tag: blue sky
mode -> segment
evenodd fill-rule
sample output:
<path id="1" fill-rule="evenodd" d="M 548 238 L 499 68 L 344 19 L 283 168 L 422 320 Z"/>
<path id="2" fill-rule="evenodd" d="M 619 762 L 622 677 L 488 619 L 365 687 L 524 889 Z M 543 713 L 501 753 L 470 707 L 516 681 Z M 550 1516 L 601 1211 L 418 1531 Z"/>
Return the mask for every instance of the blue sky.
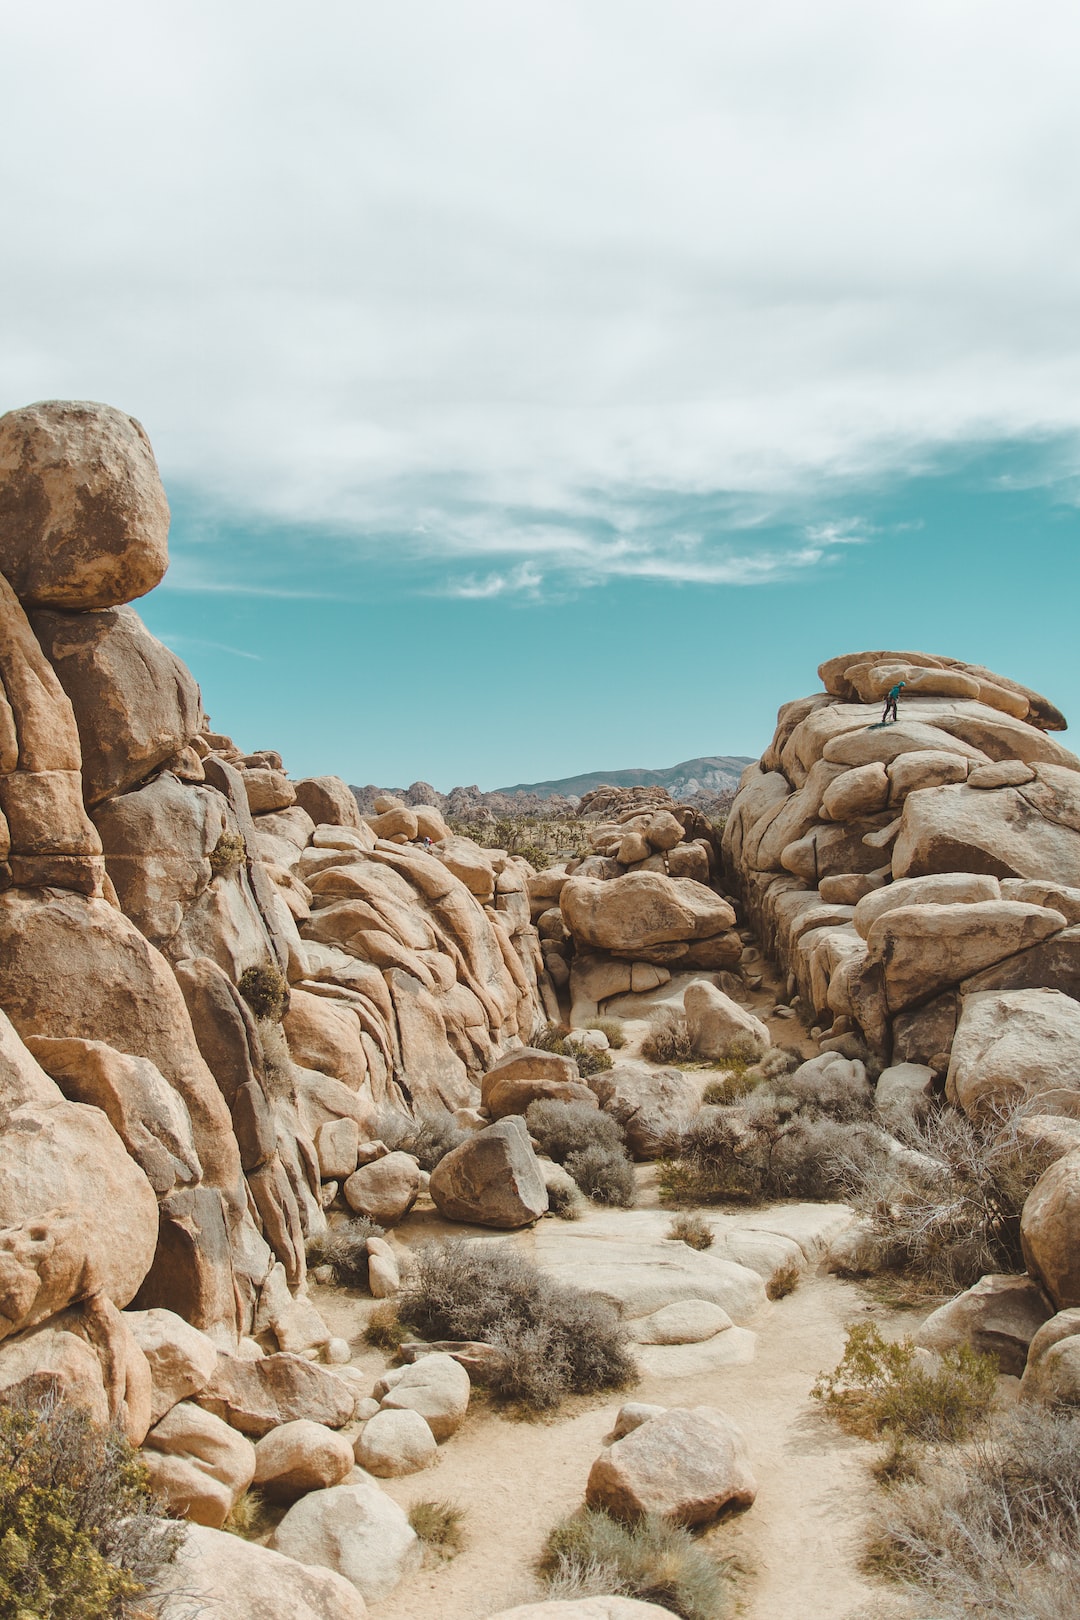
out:
<path id="1" fill-rule="evenodd" d="M 840 651 L 888 645 L 942 652 L 996 666 L 1078 712 L 1075 642 L 1080 454 L 1080 103 L 1074 93 L 1080 14 L 1059 0 L 1021 12 L 1003 1 L 766 0 L 752 9 L 724 0 L 330 0 L 307 15 L 279 0 L 165 2 L 42 0 L 9 20 L 0 65 L 0 160 L 7 230 L 0 276 L 0 409 L 47 397 L 103 398 L 145 422 L 173 504 L 172 569 L 141 611 L 196 671 L 215 724 L 249 747 L 278 746 L 294 773 L 335 770 L 357 782 L 508 782 L 762 748 L 779 702 L 813 689 L 816 663 Z"/>

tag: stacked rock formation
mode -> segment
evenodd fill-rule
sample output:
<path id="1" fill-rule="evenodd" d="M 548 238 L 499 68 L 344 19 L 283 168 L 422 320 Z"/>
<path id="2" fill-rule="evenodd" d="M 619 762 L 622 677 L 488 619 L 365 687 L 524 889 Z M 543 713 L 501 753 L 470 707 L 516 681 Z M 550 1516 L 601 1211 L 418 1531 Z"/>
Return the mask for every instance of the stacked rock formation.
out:
<path id="1" fill-rule="evenodd" d="M 528 879 L 531 913 L 539 933 L 546 972 L 554 988 L 569 994 L 569 1022 L 579 1025 L 596 1016 L 600 1004 L 609 998 L 653 990 L 669 981 L 673 969 L 713 972 L 737 967 L 743 948 L 732 905 L 711 886 L 718 860 L 711 824 L 691 807 L 653 800 L 662 789 L 618 790 L 641 797 L 618 816 L 595 827 L 590 852 L 580 859 L 551 866 Z"/>
<path id="2" fill-rule="evenodd" d="M 159 582 L 167 565 L 168 508 L 148 441 L 133 419 L 102 405 L 51 401 L 0 418 L 0 1153 L 0 1389 L 60 1387 L 101 1417 L 119 1417 L 137 1442 L 191 1394 L 206 1406 L 177 1436 L 157 1435 L 171 1476 L 186 1477 L 175 1458 L 209 1418 L 260 1433 L 295 1417 L 345 1422 L 353 1400 L 338 1376 L 285 1353 L 324 1345 L 330 1337 L 304 1296 L 305 1241 L 324 1226 L 329 1180 L 349 1177 L 382 1109 L 408 1113 L 478 1104 L 480 1075 L 536 1026 L 542 961 L 529 907 L 527 864 L 450 837 L 437 809 L 386 802 L 365 818 L 345 784 L 333 776 L 290 782 L 276 752 L 244 753 L 210 727 L 194 677 L 127 605 Z M 174 1361 L 185 1330 L 211 1360 L 162 1401 L 146 1324 L 165 1316 Z"/>
<path id="3" fill-rule="evenodd" d="M 857 1027 L 878 1058 L 947 1067 L 963 1005 L 973 995 L 1048 988 L 1080 995 L 1080 761 L 1049 734 L 1066 723 L 1046 698 L 982 668 L 920 654 L 874 652 L 834 657 L 818 670 L 826 691 L 783 706 L 769 750 L 744 775 L 722 842 L 727 874 L 760 938 L 789 971 L 808 1014 L 822 1026 Z M 898 722 L 880 725 L 880 696 L 899 680 L 905 681 Z"/>

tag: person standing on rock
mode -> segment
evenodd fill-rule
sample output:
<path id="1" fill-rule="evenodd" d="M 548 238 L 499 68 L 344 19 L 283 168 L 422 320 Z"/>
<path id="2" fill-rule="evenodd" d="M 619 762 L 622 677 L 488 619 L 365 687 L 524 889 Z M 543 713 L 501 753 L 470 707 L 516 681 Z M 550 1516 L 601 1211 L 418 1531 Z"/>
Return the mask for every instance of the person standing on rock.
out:
<path id="1" fill-rule="evenodd" d="M 881 725 L 887 724 L 891 718 L 894 722 L 898 719 L 897 704 L 900 693 L 907 683 L 900 681 L 891 688 L 886 696 Z"/>

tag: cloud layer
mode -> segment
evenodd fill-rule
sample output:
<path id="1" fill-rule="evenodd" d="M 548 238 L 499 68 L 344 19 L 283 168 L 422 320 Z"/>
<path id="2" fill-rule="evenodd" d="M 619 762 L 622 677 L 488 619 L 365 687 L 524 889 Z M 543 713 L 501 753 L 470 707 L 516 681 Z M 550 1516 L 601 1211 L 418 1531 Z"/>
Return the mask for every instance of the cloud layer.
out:
<path id="1" fill-rule="evenodd" d="M 730 0 L 454 0 L 333 0 L 305 13 L 285 4 L 43 0 L 10 19 L 0 78 L 6 238 L 0 345 L 4 406 L 49 394 L 108 398 L 146 422 L 168 480 L 274 524 L 324 525 L 336 545 L 424 560 L 423 588 L 470 597 L 523 594 L 621 576 L 724 585 L 771 581 L 828 564 L 859 532 L 846 490 L 973 438 L 1077 433 L 1080 423 L 1080 199 L 1070 174 L 1080 123 L 1075 77 L 1080 14 L 1061 2 L 1023 11 L 1000 0 L 915 0 L 901 8 L 850 0 L 777 0 L 749 9 Z M 210 552 L 183 560 L 190 588 L 227 590 L 243 584 Z M 708 502 L 708 522 L 675 523 L 687 503 Z M 243 579 L 268 592 L 288 586 L 249 570 Z"/>

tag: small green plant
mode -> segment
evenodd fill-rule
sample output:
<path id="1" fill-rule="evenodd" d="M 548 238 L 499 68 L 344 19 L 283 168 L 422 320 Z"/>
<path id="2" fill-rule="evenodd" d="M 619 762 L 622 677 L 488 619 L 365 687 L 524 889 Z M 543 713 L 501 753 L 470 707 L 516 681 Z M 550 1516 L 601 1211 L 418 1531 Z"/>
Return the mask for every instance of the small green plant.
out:
<path id="1" fill-rule="evenodd" d="M 732 1611 L 732 1564 L 714 1559 L 687 1531 L 656 1516 L 647 1516 L 627 1525 L 598 1510 L 585 1508 L 558 1522 L 548 1535 L 537 1568 L 554 1599 L 579 1599 L 598 1595 L 624 1596 L 665 1609 L 685 1620 L 724 1620 Z"/>
<path id="2" fill-rule="evenodd" d="M 80 1409 L 48 1398 L 37 1406 L 10 1404 L 0 1407 L 0 1615 L 16 1620 L 124 1620 L 160 1613 L 154 1594 L 166 1566 L 174 1561 L 182 1540 L 182 1529 L 159 1515 L 140 1456 L 116 1428 L 98 1429 Z"/>
<path id="3" fill-rule="evenodd" d="M 248 1488 L 235 1502 L 222 1527 L 227 1532 L 247 1540 L 257 1540 L 271 1528 L 272 1521 L 264 1497 L 258 1489 Z"/>
<path id="4" fill-rule="evenodd" d="M 241 833 L 224 830 L 208 857 L 213 875 L 227 877 L 238 871 L 246 859 L 247 853 L 245 840 Z"/>
<path id="5" fill-rule="evenodd" d="M 708 1083 L 702 1094 L 703 1104 L 715 1106 L 726 1106 L 735 1103 L 752 1092 L 764 1082 L 764 1076 L 754 1068 L 731 1068 L 721 1079 Z"/>
<path id="6" fill-rule="evenodd" d="M 773 1302 L 790 1295 L 799 1285 L 802 1275 L 800 1268 L 792 1261 L 778 1268 L 769 1279 L 766 1285 L 767 1297 Z"/>
<path id="7" fill-rule="evenodd" d="M 383 1237 L 385 1233 L 383 1228 L 367 1217 L 361 1216 L 340 1221 L 308 1239 L 306 1246 L 306 1255 L 309 1268 L 326 1265 L 332 1269 L 334 1282 L 343 1287 L 366 1288 L 368 1281 L 367 1240 L 372 1237 Z"/>
<path id="8" fill-rule="evenodd" d="M 607 1037 L 611 1049 L 616 1050 L 623 1049 L 626 1039 L 622 1021 L 611 1018 L 600 1018 L 590 1022 L 587 1026 L 588 1029 L 600 1031 Z"/>
<path id="9" fill-rule="evenodd" d="M 920 1478 L 922 1471 L 924 1451 L 922 1443 L 902 1431 L 890 1429 L 883 1434 L 884 1445 L 882 1453 L 872 1465 L 873 1476 L 882 1487 L 888 1488 L 900 1482 Z"/>
<path id="10" fill-rule="evenodd" d="M 443 1501 L 421 1501 L 413 1504 L 408 1513 L 409 1524 L 421 1542 L 444 1560 L 452 1559 L 465 1545 L 464 1527 L 465 1512 L 455 1504 Z"/>
<path id="11" fill-rule="evenodd" d="M 278 1024 L 289 1009 L 289 991 L 287 981 L 277 968 L 269 963 L 246 968 L 240 976 L 237 987 L 241 995 L 251 1008 L 256 1017 Z"/>
<path id="12" fill-rule="evenodd" d="M 993 1356 L 981 1355 L 965 1344 L 943 1353 L 933 1368 L 920 1363 L 913 1340 L 886 1341 L 875 1324 L 865 1321 L 849 1328 L 844 1354 L 834 1372 L 819 1376 L 811 1394 L 854 1433 L 873 1435 L 894 1432 L 929 1441 L 952 1441 L 964 1438 L 988 1413 L 996 1386 L 997 1364 Z"/>
<path id="13" fill-rule="evenodd" d="M 567 1043 L 566 1036 L 570 1033 L 569 1026 L 549 1022 L 539 1026 L 534 1032 L 529 1044 L 534 1050 L 547 1051 L 564 1056 L 574 1055 Z"/>
<path id="14" fill-rule="evenodd" d="M 614 1061 L 609 1051 L 573 1042 L 567 1042 L 568 1052 L 577 1063 L 579 1073 L 583 1078 L 612 1069 Z"/>
<path id="15" fill-rule="evenodd" d="M 397 1304 L 387 1302 L 376 1307 L 369 1315 L 362 1335 L 366 1343 L 387 1353 L 396 1353 L 402 1344 L 413 1337 L 412 1330 L 400 1320 Z"/>
<path id="16" fill-rule="evenodd" d="M 414 1274 L 398 1300 L 399 1319 L 426 1340 L 474 1340 L 490 1344 L 502 1352 L 499 1366 L 491 1376 L 493 1395 L 535 1412 L 556 1408 L 566 1394 L 621 1388 L 634 1379 L 634 1367 L 626 1348 L 625 1332 L 613 1308 L 601 1299 L 555 1281 L 516 1251 L 460 1239 L 426 1246 L 417 1253 Z"/>
<path id="17" fill-rule="evenodd" d="M 702 1251 L 712 1246 L 715 1239 L 713 1229 L 703 1217 L 697 1214 L 687 1213 L 674 1217 L 667 1230 L 667 1237 L 672 1240 L 683 1242 L 693 1249 Z"/>

